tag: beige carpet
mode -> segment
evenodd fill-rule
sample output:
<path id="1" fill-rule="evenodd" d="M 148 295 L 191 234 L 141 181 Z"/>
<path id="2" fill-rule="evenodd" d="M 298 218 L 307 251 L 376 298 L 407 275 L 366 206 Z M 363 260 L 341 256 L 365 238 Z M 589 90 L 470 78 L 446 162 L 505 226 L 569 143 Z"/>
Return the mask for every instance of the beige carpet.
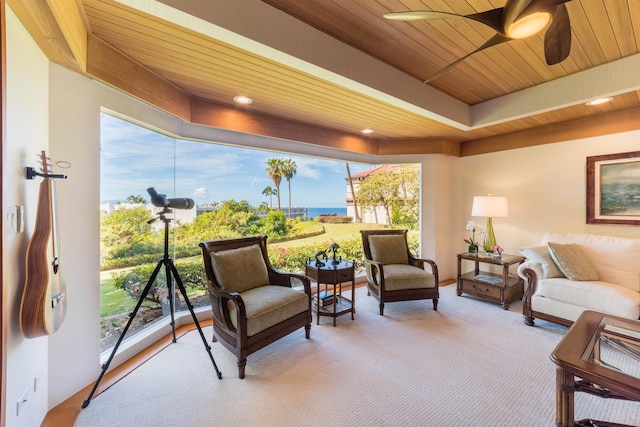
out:
<path id="1" fill-rule="evenodd" d="M 357 289 L 356 318 L 341 316 L 335 328 L 327 317 L 313 323 L 310 340 L 305 340 L 302 329 L 249 357 L 244 381 L 237 378 L 236 359 L 217 342 L 211 350 L 224 378 L 218 380 L 197 331 L 190 332 L 104 393 L 94 398 L 88 408 L 82 409 L 75 427 L 158 426 L 506 426 L 555 426 L 555 367 L 548 356 L 567 329 L 541 320 L 533 329 L 522 322 L 521 302 L 514 303 L 509 311 L 503 311 L 499 305 L 455 294 L 455 285 L 442 287 L 438 312 L 433 311 L 431 301 L 400 302 L 386 305 L 384 318 L 378 315 L 377 302 L 362 288 Z M 640 426 L 640 403 L 606 400 L 578 393 L 576 397 L 576 419 L 590 417 Z M 211 337 L 211 328 L 205 328 L 205 336 Z"/>

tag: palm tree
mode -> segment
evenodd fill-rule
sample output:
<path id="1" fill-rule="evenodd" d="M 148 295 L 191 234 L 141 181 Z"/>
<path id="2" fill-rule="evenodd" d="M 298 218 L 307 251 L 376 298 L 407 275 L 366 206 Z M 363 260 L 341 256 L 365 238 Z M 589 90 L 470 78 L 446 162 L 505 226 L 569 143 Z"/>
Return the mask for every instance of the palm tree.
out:
<path id="1" fill-rule="evenodd" d="M 297 166 L 295 162 L 291 159 L 284 159 L 281 169 L 282 175 L 287 181 L 288 185 L 288 217 L 291 218 L 291 180 L 297 172 Z"/>
<path id="2" fill-rule="evenodd" d="M 270 210 L 271 209 L 269 205 L 265 202 L 261 202 L 257 209 L 258 214 L 259 213 L 263 213 L 267 214 Z"/>
<path id="3" fill-rule="evenodd" d="M 142 204 L 146 203 L 146 201 L 144 197 L 140 195 L 134 196 L 135 195 L 131 195 L 126 198 L 127 202 L 133 204 Z"/>
<path id="4" fill-rule="evenodd" d="M 283 159 L 274 158 L 267 160 L 267 166 L 266 170 L 270 179 L 271 179 L 276 188 L 276 193 L 278 205 L 278 210 L 281 210 L 281 206 L 280 193 L 279 189 L 282 177 L 282 171 Z"/>
<path id="5" fill-rule="evenodd" d="M 349 163 L 347 161 L 345 164 L 348 177 L 348 181 L 350 188 L 351 194 L 352 200 L 353 198 L 354 209 L 355 221 L 356 223 L 360 223 L 361 221 L 358 210 L 358 206 L 357 202 L 351 174 L 350 171 Z"/>
<path id="6" fill-rule="evenodd" d="M 268 186 L 263 190 L 262 194 L 269 197 L 269 208 L 272 209 L 272 197 L 273 195 L 277 195 L 277 190 L 276 190 L 269 186 Z"/>

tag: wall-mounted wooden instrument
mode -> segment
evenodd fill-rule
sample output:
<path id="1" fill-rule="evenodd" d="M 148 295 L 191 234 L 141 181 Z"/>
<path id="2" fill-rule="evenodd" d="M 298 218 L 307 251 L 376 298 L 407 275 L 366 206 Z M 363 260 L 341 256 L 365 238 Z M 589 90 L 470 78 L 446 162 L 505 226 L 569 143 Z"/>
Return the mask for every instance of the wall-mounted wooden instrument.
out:
<path id="1" fill-rule="evenodd" d="M 33 179 L 36 175 L 44 177 L 40 185 L 35 227 L 27 249 L 26 258 L 26 280 L 21 302 L 20 317 L 20 325 L 23 335 L 28 338 L 33 338 L 51 334 L 57 331 L 62 324 L 67 310 L 66 285 L 62 275 L 61 246 L 57 231 L 55 201 L 54 178 L 67 178 L 63 175 L 55 175 L 51 173 L 51 168 L 46 152 L 41 151 L 42 173 L 35 172 L 32 168 L 27 168 L 27 179 Z"/>

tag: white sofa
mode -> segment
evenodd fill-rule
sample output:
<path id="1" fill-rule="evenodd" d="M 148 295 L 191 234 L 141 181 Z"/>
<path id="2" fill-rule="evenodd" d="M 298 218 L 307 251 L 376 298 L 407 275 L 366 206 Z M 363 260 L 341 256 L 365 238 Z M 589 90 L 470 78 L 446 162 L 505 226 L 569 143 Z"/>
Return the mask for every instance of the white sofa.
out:
<path id="1" fill-rule="evenodd" d="M 517 249 L 528 259 L 518 267 L 518 274 L 526 281 L 523 299 L 523 310 L 524 320 L 527 325 L 533 326 L 535 317 L 565 325 L 571 325 L 585 309 L 593 310 L 631 319 L 640 319 L 640 239 L 636 239 L 577 233 L 549 233 L 544 236 L 540 246 Z"/>

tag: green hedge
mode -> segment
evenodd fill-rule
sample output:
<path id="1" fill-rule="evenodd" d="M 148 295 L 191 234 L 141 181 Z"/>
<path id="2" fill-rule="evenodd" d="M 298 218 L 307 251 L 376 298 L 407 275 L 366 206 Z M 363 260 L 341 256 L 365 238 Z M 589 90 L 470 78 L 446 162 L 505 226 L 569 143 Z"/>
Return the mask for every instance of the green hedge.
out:
<path id="1" fill-rule="evenodd" d="M 323 215 L 321 216 L 316 216 L 315 220 L 322 223 L 333 223 L 337 224 L 352 223 L 353 221 L 353 217 L 349 216 L 329 215 Z"/>

